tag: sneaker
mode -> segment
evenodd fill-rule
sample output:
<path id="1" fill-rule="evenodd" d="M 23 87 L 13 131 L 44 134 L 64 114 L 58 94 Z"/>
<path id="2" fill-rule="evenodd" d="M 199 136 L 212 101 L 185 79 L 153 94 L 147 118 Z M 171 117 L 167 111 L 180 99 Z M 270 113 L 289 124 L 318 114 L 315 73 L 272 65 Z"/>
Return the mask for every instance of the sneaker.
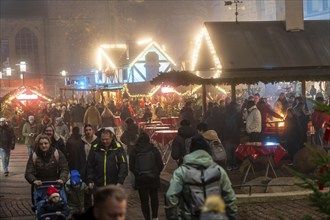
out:
<path id="1" fill-rule="evenodd" d="M 9 174 L 8 170 L 7 172 L 6 172 L 3 174 L 7 177 Z"/>
<path id="2" fill-rule="evenodd" d="M 230 166 L 229 165 L 226 169 L 228 170 L 226 171 L 231 171 L 233 168 Z"/>

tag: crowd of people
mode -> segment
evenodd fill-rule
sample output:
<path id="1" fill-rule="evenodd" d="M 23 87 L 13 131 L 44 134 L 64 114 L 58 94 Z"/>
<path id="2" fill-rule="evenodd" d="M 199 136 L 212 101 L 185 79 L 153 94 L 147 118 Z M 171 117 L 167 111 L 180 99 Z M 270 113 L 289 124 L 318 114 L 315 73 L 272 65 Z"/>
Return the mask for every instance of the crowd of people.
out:
<path id="1" fill-rule="evenodd" d="M 55 187 L 49 186 L 48 198 L 39 207 L 33 199 L 34 208 L 38 214 L 50 211 L 75 219 L 106 219 L 107 213 L 102 205 L 107 204 L 113 208 L 113 203 L 118 203 L 120 207 L 113 216 L 124 217 L 127 197 L 121 188 L 130 171 L 134 190 L 138 190 L 143 215 L 146 220 L 158 219 L 160 176 L 164 166 L 160 152 L 151 141 L 149 135 L 138 127 L 131 105 L 127 101 L 119 111 L 123 124 L 116 122 L 114 115 L 119 113 L 110 104 L 101 108 L 92 103 L 86 109 L 78 103 L 70 107 L 51 104 L 41 111 L 42 115 L 29 115 L 20 132 L 27 148 L 28 160 L 24 177 L 31 185 L 31 198 L 35 196 L 34 189 L 47 181 L 53 181 L 64 186 L 68 201 L 63 200 Z M 322 112 L 308 108 L 303 98 L 298 97 L 289 102 L 283 92 L 272 107 L 266 99 L 257 94 L 250 96 L 241 106 L 228 97 L 218 102 L 209 102 L 207 110 L 202 116 L 198 109 L 194 110 L 193 102 L 187 101 L 180 112 L 180 125 L 171 147 L 171 155 L 179 167 L 173 172 L 173 176 L 165 197 L 165 209 L 167 219 L 176 219 L 180 216 L 185 219 L 198 219 L 208 215 L 209 209 L 205 200 L 208 195 L 215 194 L 220 197 L 212 200 L 222 207 L 218 209 L 219 219 L 235 219 L 237 208 L 235 194 L 226 171 L 237 169 L 239 165 L 235 155 L 235 151 L 240 142 L 241 135 L 246 133 L 249 142 L 260 142 L 267 138 L 267 121 L 277 119 L 285 122 L 284 131 L 281 138 L 291 160 L 307 139 L 308 124 L 311 120 L 315 130 L 314 143 L 321 146 L 325 145 L 323 138 L 325 125 L 330 121 L 330 116 Z M 0 149 L 4 174 L 9 177 L 8 167 L 10 151 L 14 149 L 17 139 L 12 128 L 5 118 L 0 118 Z M 150 121 L 155 111 L 147 104 L 141 120 Z M 316 102 L 324 103 L 324 98 L 318 95 Z M 105 187 L 109 185 L 115 185 L 118 187 Z M 111 201 L 106 200 L 110 197 Z"/>

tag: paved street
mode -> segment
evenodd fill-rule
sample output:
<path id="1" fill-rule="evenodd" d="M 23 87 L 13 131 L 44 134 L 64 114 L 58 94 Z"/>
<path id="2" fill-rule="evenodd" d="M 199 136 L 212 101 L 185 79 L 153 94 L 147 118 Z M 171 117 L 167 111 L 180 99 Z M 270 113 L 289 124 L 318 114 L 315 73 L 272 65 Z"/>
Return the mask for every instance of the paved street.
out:
<path id="1" fill-rule="evenodd" d="M 27 158 L 27 153 L 26 148 L 22 145 L 17 145 L 11 156 L 10 171 L 9 177 L 5 177 L 1 172 L 0 179 L 0 196 L 1 200 L 0 205 L 0 219 L 27 220 L 33 220 L 33 214 L 30 209 L 31 205 L 30 198 L 30 185 L 24 180 L 24 174 Z M 282 219 L 301 219 L 307 214 L 311 216 L 315 219 L 325 219 L 325 216 L 317 212 L 312 208 L 308 206 L 308 201 L 304 198 L 303 200 L 285 201 L 278 202 L 239 204 L 239 215 L 238 219 L 242 220 L 251 219 L 265 219 L 269 220 Z M 129 195 L 128 208 L 128 217 L 133 218 L 136 220 L 143 220 L 142 214 L 140 210 L 140 205 L 137 191 L 132 190 L 130 187 L 130 180 L 128 177 L 125 183 L 125 188 Z M 159 195 L 160 200 L 159 217 L 160 220 L 165 219 L 164 212 L 164 201 L 163 196 L 166 188 L 165 186 L 161 188 Z"/>

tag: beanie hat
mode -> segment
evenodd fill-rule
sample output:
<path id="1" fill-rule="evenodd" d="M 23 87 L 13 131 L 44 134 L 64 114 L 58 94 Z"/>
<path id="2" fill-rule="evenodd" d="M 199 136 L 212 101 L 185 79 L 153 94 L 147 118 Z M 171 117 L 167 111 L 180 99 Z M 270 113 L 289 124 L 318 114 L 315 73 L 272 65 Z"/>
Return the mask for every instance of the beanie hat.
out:
<path id="1" fill-rule="evenodd" d="M 204 136 L 199 135 L 195 135 L 197 136 L 192 137 L 190 149 L 190 152 L 193 152 L 197 150 L 203 150 L 209 153 L 210 153 L 210 148 L 208 142 L 202 137 Z"/>
<path id="2" fill-rule="evenodd" d="M 50 186 L 49 186 L 47 190 L 47 194 L 49 198 L 49 199 L 53 199 L 52 198 L 57 196 L 60 197 L 59 191 L 52 185 Z"/>
<path id="3" fill-rule="evenodd" d="M 29 115 L 31 116 L 28 116 L 28 120 L 34 120 L 35 119 L 33 115 Z"/>
<path id="4" fill-rule="evenodd" d="M 72 170 L 70 173 L 70 181 L 71 185 L 80 185 L 81 183 L 80 174 L 78 170 Z"/>
<path id="5" fill-rule="evenodd" d="M 2 117 L 1 119 L 0 117 L 0 122 L 6 122 L 6 119 Z"/>

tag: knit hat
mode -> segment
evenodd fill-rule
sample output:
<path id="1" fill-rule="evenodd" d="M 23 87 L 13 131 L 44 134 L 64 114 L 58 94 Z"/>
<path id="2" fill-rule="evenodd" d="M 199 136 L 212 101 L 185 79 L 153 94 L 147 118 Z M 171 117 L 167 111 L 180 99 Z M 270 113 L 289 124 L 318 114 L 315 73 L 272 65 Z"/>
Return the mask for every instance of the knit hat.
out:
<path id="1" fill-rule="evenodd" d="M 50 186 L 49 186 L 47 190 L 47 194 L 49 198 L 49 199 L 53 199 L 52 198 L 57 196 L 60 197 L 59 191 L 52 185 Z"/>
<path id="2" fill-rule="evenodd" d="M 71 185 L 80 185 L 81 183 L 80 174 L 78 170 L 71 170 L 70 175 L 70 181 Z"/>
<path id="3" fill-rule="evenodd" d="M 193 152 L 197 150 L 203 150 L 209 153 L 210 152 L 210 148 L 208 142 L 202 137 L 204 136 L 199 135 L 195 135 L 197 136 L 192 137 L 190 149 L 190 152 Z"/>
<path id="4" fill-rule="evenodd" d="M 1 119 L 0 117 L 0 122 L 6 122 L 6 119 L 2 117 Z"/>
<path id="5" fill-rule="evenodd" d="M 29 116 L 28 117 L 29 122 L 30 120 L 34 120 L 35 119 L 33 115 L 31 115 Z"/>
<path id="6" fill-rule="evenodd" d="M 209 130 L 205 132 L 201 135 L 207 140 L 212 141 L 219 140 L 219 138 L 215 130 Z"/>

